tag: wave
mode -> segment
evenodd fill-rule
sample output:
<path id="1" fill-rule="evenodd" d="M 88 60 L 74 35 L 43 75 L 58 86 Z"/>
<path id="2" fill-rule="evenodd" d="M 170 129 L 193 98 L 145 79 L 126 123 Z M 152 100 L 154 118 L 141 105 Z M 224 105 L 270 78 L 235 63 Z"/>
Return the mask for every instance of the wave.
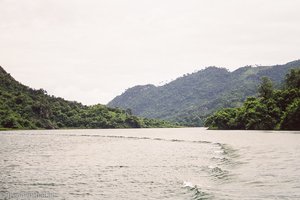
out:
<path id="1" fill-rule="evenodd" d="M 227 144 L 217 143 L 213 143 L 214 145 L 218 147 L 218 149 L 213 152 L 216 154 L 216 155 L 211 158 L 212 161 L 216 161 L 220 164 L 230 166 L 232 167 L 237 166 L 241 164 L 243 164 L 243 162 L 239 161 L 240 156 L 237 149 L 232 148 L 231 146 Z"/>
<path id="2" fill-rule="evenodd" d="M 154 137 L 156 138 L 148 137 L 143 137 L 131 136 L 113 135 L 103 135 L 85 134 L 55 134 L 58 136 L 65 136 L 90 137 L 95 137 L 110 138 L 127 139 L 144 140 L 151 140 L 160 141 L 177 142 L 193 143 L 208 144 L 217 144 L 212 142 L 203 140 L 189 140 L 173 139 L 169 139 Z M 52 133 L 51 135 L 53 135 Z"/>
<path id="3" fill-rule="evenodd" d="M 196 200 L 206 200 L 213 199 L 213 195 L 205 191 L 198 186 L 194 184 L 191 182 L 187 181 L 183 181 L 183 183 L 182 187 L 185 188 L 191 193 L 192 197 L 191 199 Z"/>
<path id="4" fill-rule="evenodd" d="M 225 180 L 229 180 L 231 176 L 230 175 L 229 171 L 221 168 L 222 167 L 217 167 L 219 166 L 215 167 L 209 166 L 209 172 L 212 177 L 219 179 Z"/>
<path id="5" fill-rule="evenodd" d="M 39 135 L 44 136 L 50 135 L 53 136 L 53 135 L 57 136 L 61 136 L 84 137 L 95 137 L 110 138 L 127 139 L 146 140 L 166 141 L 171 142 L 180 142 L 191 143 L 210 144 L 220 144 L 209 141 L 201 140 L 189 140 L 173 139 L 169 139 L 154 137 L 156 138 L 148 137 L 129 136 L 115 135 L 106 135 L 88 134 L 69 134 L 71 133 L 65 134 L 54 134 L 56 133 L 46 134 L 33 133 L 29 134 L 27 133 L 25 134 L 19 133 L 19 135 L 31 135 L 35 136 Z"/>

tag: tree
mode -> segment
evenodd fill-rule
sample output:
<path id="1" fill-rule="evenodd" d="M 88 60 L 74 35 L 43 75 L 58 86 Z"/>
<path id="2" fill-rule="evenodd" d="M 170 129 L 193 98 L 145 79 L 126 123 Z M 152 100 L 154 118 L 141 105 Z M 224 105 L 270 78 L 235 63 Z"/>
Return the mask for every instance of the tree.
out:
<path id="1" fill-rule="evenodd" d="M 18 120 L 15 116 L 11 115 L 7 116 L 2 122 L 2 126 L 5 128 L 20 128 L 20 125 L 17 120 Z"/>
<path id="2" fill-rule="evenodd" d="M 286 87 L 289 88 L 298 88 L 299 90 L 300 86 L 300 69 L 292 69 L 286 76 L 286 81 L 285 79 L 286 85 Z"/>
<path id="3" fill-rule="evenodd" d="M 206 121 L 206 126 L 219 129 L 239 129 L 262 130 L 284 129 L 289 130 L 300 130 L 300 69 L 296 70 L 291 70 L 286 76 L 285 89 L 273 91 L 273 86 L 271 80 L 265 77 L 262 80 L 261 84 L 258 89 L 259 94 L 259 98 L 251 97 L 247 98 L 242 107 L 234 109 L 223 109 L 210 116 Z"/>
<path id="4" fill-rule="evenodd" d="M 280 126 L 281 129 L 288 130 L 300 130 L 300 98 L 298 98 L 294 100 L 288 107 L 282 118 Z"/>
<path id="5" fill-rule="evenodd" d="M 258 88 L 258 94 L 259 92 L 258 96 L 264 99 L 268 99 L 272 97 L 273 91 L 273 84 L 271 80 L 267 77 L 262 77 L 260 86 Z"/>
<path id="6" fill-rule="evenodd" d="M 213 115 L 207 118 L 205 122 L 205 126 L 214 129 L 236 129 L 235 119 L 237 114 L 238 110 L 234 108 L 226 108 L 220 110 Z"/>

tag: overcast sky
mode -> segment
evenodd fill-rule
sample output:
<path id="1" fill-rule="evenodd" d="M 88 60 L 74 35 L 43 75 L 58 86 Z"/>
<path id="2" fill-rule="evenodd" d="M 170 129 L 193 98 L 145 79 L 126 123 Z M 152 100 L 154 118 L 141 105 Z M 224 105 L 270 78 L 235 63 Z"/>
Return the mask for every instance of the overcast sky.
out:
<path id="1" fill-rule="evenodd" d="M 74 100 L 87 104 L 105 103 L 134 85 L 151 83 L 157 85 L 187 73 L 202 69 L 207 66 L 216 66 L 225 67 L 231 70 L 247 65 L 259 64 L 264 65 L 282 64 L 300 58 L 300 0 L 0 0 L 0 65 L 20 82 L 37 89 L 44 88 L 48 93 L 70 100 Z"/>

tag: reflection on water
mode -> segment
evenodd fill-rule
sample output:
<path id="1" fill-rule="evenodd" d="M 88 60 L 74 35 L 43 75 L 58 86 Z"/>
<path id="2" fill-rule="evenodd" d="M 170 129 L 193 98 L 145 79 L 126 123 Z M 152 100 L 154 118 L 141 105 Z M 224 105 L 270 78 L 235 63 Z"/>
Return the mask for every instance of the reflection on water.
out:
<path id="1" fill-rule="evenodd" d="M 14 131 L 0 133 L 0 199 L 143 199 L 265 199 L 300 199 L 300 166 L 299 162 L 300 152 L 300 132 L 221 131 L 209 131 L 199 128 L 190 129 L 142 129 L 110 130 L 67 130 L 45 131 Z"/>

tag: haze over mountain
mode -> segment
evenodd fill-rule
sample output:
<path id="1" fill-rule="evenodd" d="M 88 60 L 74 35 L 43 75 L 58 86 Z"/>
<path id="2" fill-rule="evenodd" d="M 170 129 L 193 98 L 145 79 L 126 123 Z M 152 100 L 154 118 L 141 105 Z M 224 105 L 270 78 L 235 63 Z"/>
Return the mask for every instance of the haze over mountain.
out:
<path id="1" fill-rule="evenodd" d="M 106 105 L 113 107 L 117 107 L 125 109 L 131 109 L 132 113 L 136 115 L 145 117 L 163 119 L 181 123 L 187 125 L 198 126 L 202 126 L 205 118 L 213 112 L 223 107 L 236 107 L 242 105 L 242 102 L 249 96 L 255 95 L 257 91 L 257 86 L 263 76 L 269 77 L 278 87 L 282 81 L 286 73 L 291 69 L 300 67 L 300 59 L 283 65 L 265 66 L 257 66 L 259 67 L 248 66 L 242 67 L 232 72 L 224 68 L 213 67 L 209 67 L 194 73 L 185 75 L 167 84 L 158 87 L 150 84 L 146 85 L 139 85 L 128 89 L 122 94 L 116 97 Z"/>

